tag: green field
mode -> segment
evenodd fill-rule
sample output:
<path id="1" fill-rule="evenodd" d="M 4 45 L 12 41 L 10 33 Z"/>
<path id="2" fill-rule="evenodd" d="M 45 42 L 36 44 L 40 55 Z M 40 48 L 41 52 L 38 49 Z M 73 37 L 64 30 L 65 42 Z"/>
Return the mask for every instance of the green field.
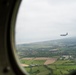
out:
<path id="1" fill-rule="evenodd" d="M 26 64 L 28 65 L 33 64 L 43 65 L 46 60 L 22 60 L 24 59 L 20 60 L 21 63 Z"/>
<path id="2" fill-rule="evenodd" d="M 47 60 L 21 60 L 20 62 L 24 64 L 30 65 L 28 66 L 30 67 L 24 67 L 27 72 L 31 75 L 47 75 L 51 72 L 44 66 L 44 62 Z M 31 66 L 31 64 L 34 65 L 36 64 L 36 66 Z"/>
<path id="3" fill-rule="evenodd" d="M 30 67 L 32 68 L 28 67 L 30 68 L 25 68 L 26 71 L 31 75 L 46 75 L 51 72 L 48 70 L 46 70 L 48 69 L 43 66 L 37 66 L 35 67 Z"/>
<path id="4" fill-rule="evenodd" d="M 47 60 L 23 60 L 22 58 L 21 63 L 26 64 L 30 65 L 28 66 L 30 67 L 24 67 L 25 70 L 31 75 L 66 75 L 70 73 L 74 70 L 76 70 L 76 62 L 73 60 L 58 60 L 54 63 L 49 65 L 44 65 L 44 62 Z M 31 64 L 34 65 L 34 66 L 31 66 Z M 36 64 L 37 65 L 35 65 L 35 64 Z"/>

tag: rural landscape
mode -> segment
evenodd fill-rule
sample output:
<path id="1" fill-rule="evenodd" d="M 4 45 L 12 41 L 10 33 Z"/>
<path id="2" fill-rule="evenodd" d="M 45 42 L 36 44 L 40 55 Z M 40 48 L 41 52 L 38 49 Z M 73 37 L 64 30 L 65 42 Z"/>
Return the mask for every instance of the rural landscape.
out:
<path id="1" fill-rule="evenodd" d="M 68 75 L 72 73 L 76 70 L 76 37 L 69 37 L 71 38 L 66 38 L 62 39 L 52 40 L 37 42 L 26 44 L 17 44 L 16 47 L 18 56 L 21 63 L 21 66 L 23 66 L 25 70 L 30 74 L 28 75 Z"/>

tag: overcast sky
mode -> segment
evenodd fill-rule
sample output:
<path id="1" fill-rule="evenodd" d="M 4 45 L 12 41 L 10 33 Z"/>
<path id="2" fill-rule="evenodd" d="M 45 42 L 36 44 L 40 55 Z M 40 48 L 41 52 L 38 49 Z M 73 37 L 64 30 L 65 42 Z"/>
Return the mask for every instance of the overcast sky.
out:
<path id="1" fill-rule="evenodd" d="M 33 42 L 44 41 L 58 39 L 70 37 L 74 37 L 76 34 L 76 0 L 22 0 L 22 1 L 19 11 L 17 19 L 15 33 L 16 31 L 15 37 L 16 39 L 16 43 L 20 44 L 21 43 L 28 43 Z M 69 35 L 67 36 L 60 36 L 60 34 L 65 34 L 67 31 Z"/>

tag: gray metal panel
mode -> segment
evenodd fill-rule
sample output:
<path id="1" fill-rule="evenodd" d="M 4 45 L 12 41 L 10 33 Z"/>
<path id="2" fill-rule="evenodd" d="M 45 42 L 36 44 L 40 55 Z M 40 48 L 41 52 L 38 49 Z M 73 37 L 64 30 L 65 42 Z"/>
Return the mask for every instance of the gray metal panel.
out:
<path id="1" fill-rule="evenodd" d="M 11 32 L 11 31 L 12 24 L 15 28 L 15 22 L 17 13 L 21 0 L 0 0 L 0 75 L 19 75 L 19 74 L 21 75 L 25 75 L 25 72 L 24 74 L 18 66 L 16 62 L 16 58 L 15 60 L 14 55 L 12 50 L 13 50 L 11 43 L 8 43 L 13 41 L 11 41 L 12 39 L 11 38 L 13 37 L 10 37 L 13 35 Z M 11 52 L 12 54 L 12 58 L 11 56 L 9 53 Z M 15 65 L 17 68 L 15 69 Z M 13 61 L 12 63 L 11 58 Z M 11 34 L 11 36 L 10 36 L 10 32 Z M 18 67 L 18 70 L 15 70 L 17 69 Z M 9 47 L 10 45 L 10 49 Z M 16 63 L 13 63 L 14 62 Z"/>

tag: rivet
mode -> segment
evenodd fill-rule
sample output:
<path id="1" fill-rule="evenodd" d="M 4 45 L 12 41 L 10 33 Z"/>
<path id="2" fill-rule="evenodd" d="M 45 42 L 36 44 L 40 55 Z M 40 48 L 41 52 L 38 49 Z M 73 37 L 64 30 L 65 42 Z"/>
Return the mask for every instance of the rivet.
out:
<path id="1" fill-rule="evenodd" d="M 8 73 L 10 71 L 10 67 L 8 66 L 3 69 L 3 73 Z"/>

